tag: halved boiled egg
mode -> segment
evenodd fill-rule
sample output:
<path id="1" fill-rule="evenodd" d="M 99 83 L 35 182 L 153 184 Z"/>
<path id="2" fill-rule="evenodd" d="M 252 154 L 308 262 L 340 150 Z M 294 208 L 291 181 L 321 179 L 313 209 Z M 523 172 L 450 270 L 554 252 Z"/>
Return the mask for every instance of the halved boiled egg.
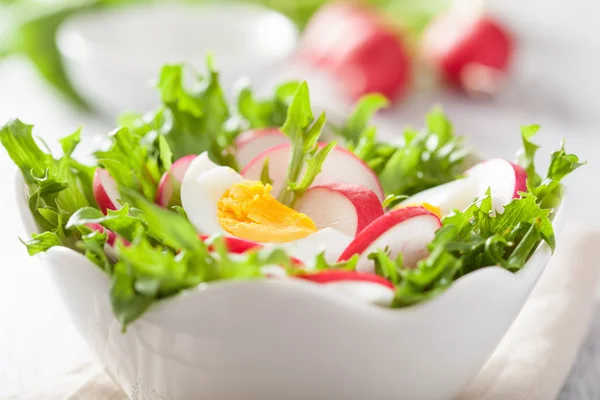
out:
<path id="1" fill-rule="evenodd" d="M 310 217 L 279 202 L 271 193 L 272 187 L 259 181 L 246 180 L 232 168 L 215 165 L 204 152 L 191 163 L 182 181 L 181 194 L 182 205 L 190 221 L 201 234 L 210 235 L 219 233 L 255 242 L 281 244 L 286 248 L 295 249 L 302 248 L 302 259 L 308 261 L 321 252 L 330 248 L 336 250 L 327 254 L 329 260 L 334 261 L 353 238 L 330 228 L 319 231 L 316 224 Z"/>

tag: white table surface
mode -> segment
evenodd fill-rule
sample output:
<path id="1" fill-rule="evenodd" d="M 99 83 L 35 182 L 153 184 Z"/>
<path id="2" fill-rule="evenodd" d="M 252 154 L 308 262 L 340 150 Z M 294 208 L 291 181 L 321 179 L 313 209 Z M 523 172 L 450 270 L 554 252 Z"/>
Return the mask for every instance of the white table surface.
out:
<path id="1" fill-rule="evenodd" d="M 555 148 L 562 138 L 567 138 L 568 149 L 592 161 L 569 181 L 571 218 L 584 219 L 588 225 L 600 229 L 598 212 L 600 164 L 597 160 L 600 147 L 600 77 L 600 46 L 591 39 L 600 37 L 600 29 L 592 17 L 598 15 L 600 6 L 592 0 L 581 0 L 573 4 L 572 13 L 563 12 L 562 2 L 536 0 L 524 3 L 518 2 L 519 13 L 515 14 L 515 3 L 500 3 L 496 10 L 502 15 L 510 16 L 517 29 L 526 38 L 522 42 L 522 54 L 517 63 L 517 77 L 513 86 L 502 98 L 493 102 L 476 104 L 453 96 L 430 94 L 414 96 L 383 119 L 381 125 L 386 135 L 393 136 L 406 122 L 420 126 L 423 113 L 435 102 L 442 103 L 454 122 L 457 131 L 469 136 L 473 145 L 485 155 L 511 157 L 519 142 L 519 126 L 535 122 L 544 125 L 538 141 L 548 148 Z M 0 398 L 48 381 L 65 373 L 91 356 L 73 329 L 40 265 L 35 258 L 30 258 L 17 238 L 22 232 L 16 211 L 12 182 L 14 169 L 5 152 L 0 150 L 0 223 L 0 247 L 2 254 L 0 265 Z M 90 116 L 80 114 L 61 102 L 39 79 L 27 62 L 15 59 L 0 63 L 0 124 L 15 115 L 28 123 L 36 124 L 36 134 L 51 142 L 83 125 L 88 145 L 93 142 L 92 135 L 109 132 L 111 126 Z M 593 332 L 571 377 L 561 395 L 561 399 L 600 398 L 600 342 L 595 338 L 600 331 L 600 313 L 593 323 Z M 528 25 L 534 18 L 537 30 L 528 32 Z M 582 38 L 575 44 L 573 37 Z"/>

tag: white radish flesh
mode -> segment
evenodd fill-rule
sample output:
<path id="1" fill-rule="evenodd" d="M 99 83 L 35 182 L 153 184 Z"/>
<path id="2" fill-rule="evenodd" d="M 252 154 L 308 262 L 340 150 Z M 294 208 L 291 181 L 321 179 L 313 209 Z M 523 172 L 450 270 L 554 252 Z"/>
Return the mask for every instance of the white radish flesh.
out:
<path id="1" fill-rule="evenodd" d="M 238 136 L 235 141 L 237 150 L 236 153 L 236 158 L 238 163 L 241 168 L 245 167 L 250 161 L 263 152 L 269 149 L 289 142 L 289 139 L 277 128 L 265 128 L 246 131 Z"/>

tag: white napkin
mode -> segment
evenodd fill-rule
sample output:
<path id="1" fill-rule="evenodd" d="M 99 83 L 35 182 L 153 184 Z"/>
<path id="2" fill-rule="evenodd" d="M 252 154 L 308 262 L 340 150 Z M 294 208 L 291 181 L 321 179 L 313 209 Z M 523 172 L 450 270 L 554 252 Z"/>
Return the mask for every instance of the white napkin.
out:
<path id="1" fill-rule="evenodd" d="M 600 232 L 591 232 L 571 226 L 564 232 L 553 260 L 547 267 L 540 280 L 519 316 L 488 362 L 477 376 L 459 396 L 459 400 L 538 400 L 555 399 L 571 368 L 588 328 L 595 302 L 595 295 L 600 269 Z M 51 387 L 26 396 L 14 397 L 8 400 L 127 400 L 126 396 L 97 365 L 90 364 L 81 367 Z"/>
<path id="2" fill-rule="evenodd" d="M 596 304 L 595 297 L 600 268 L 600 232 L 590 232 L 570 226 L 561 236 L 558 249 L 517 319 L 488 362 L 473 381 L 459 396 L 460 400 L 476 399 L 487 400 L 521 400 L 552 399 L 556 398 L 574 362 L 586 333 Z"/>

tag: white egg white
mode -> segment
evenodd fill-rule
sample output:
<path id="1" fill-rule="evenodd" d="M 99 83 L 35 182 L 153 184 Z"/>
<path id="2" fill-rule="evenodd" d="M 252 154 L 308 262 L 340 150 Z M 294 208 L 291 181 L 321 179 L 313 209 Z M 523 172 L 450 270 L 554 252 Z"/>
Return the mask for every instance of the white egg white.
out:
<path id="1" fill-rule="evenodd" d="M 479 186 L 477 180 L 469 177 L 467 177 L 431 188 L 416 194 L 408 198 L 400 203 L 403 205 L 427 203 L 440 208 L 442 216 L 452 213 L 455 208 L 462 211 L 470 205 L 479 194 Z"/>
<path id="2" fill-rule="evenodd" d="M 217 203 L 228 189 L 233 185 L 243 181 L 243 177 L 233 169 L 229 167 L 218 166 L 210 161 L 202 160 L 197 163 L 195 159 L 186 173 L 181 188 L 181 197 L 182 205 L 190 221 L 200 233 L 211 235 L 224 232 L 217 218 Z M 204 153 L 197 157 L 202 157 Z"/>

